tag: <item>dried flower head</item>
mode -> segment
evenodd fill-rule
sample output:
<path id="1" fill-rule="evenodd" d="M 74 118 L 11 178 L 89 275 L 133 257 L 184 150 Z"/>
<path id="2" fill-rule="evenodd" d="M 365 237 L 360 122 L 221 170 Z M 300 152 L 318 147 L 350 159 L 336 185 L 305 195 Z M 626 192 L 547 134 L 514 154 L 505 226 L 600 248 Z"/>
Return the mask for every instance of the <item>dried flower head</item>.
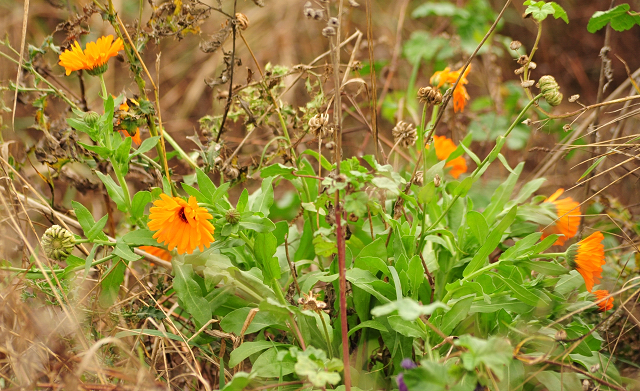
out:
<path id="1" fill-rule="evenodd" d="M 64 51 L 59 57 L 60 60 L 59 65 L 65 67 L 66 75 L 70 75 L 72 71 L 85 70 L 91 75 L 99 75 L 103 73 L 107 70 L 107 61 L 112 57 L 116 56 L 120 50 L 124 50 L 124 44 L 120 38 L 114 39 L 113 35 L 100 37 L 96 42 L 89 42 L 86 46 L 84 52 L 77 41 L 73 43 L 71 50 Z"/>
<path id="2" fill-rule="evenodd" d="M 557 245 L 563 245 L 569 239 L 575 236 L 579 227 L 581 217 L 580 204 L 569 197 L 559 200 L 558 197 L 563 194 L 564 189 L 560 188 L 543 203 L 549 205 L 555 212 L 557 219 L 554 224 L 544 229 L 543 228 L 541 240 L 552 234 L 558 234 L 565 235 L 558 238 L 554 244 Z"/>
<path id="3" fill-rule="evenodd" d="M 515 41 L 511 41 L 509 46 L 511 50 L 517 51 L 522 45 L 520 41 L 514 40 Z"/>
<path id="4" fill-rule="evenodd" d="M 186 201 L 178 197 L 171 197 L 165 194 L 160 194 L 161 199 L 154 202 L 150 212 L 148 226 L 150 230 L 156 231 L 153 237 L 160 243 L 165 243 L 170 251 L 177 247 L 178 253 L 182 254 L 186 253 L 191 254 L 197 247 L 203 252 L 205 247 L 209 247 L 214 240 L 213 236 L 214 228 L 210 221 L 213 217 L 206 208 L 198 206 L 196 198 L 192 196 Z"/>
<path id="5" fill-rule="evenodd" d="M 312 8 L 304 8 L 304 10 L 303 11 L 305 16 L 310 19 L 314 19 L 316 15 L 316 13 L 314 9 Z"/>
<path id="6" fill-rule="evenodd" d="M 321 138 L 325 138 L 331 134 L 333 130 L 332 128 L 327 126 L 329 119 L 329 115 L 325 113 L 321 114 L 317 114 L 311 118 L 308 122 L 309 127 L 311 132 L 315 135 L 316 138 L 320 137 Z"/>
<path id="7" fill-rule="evenodd" d="M 604 246 L 601 242 L 605 239 L 601 232 L 597 231 L 593 234 L 577 243 L 570 246 L 566 252 L 566 256 L 569 266 L 575 269 L 581 274 L 585 281 L 586 289 L 591 293 L 594 286 L 600 283 L 602 270 L 602 265 L 605 265 Z"/>
<path id="8" fill-rule="evenodd" d="M 55 260 L 66 260 L 73 250 L 75 246 L 75 237 L 71 232 L 57 225 L 53 225 L 45 231 L 41 239 L 42 246 L 47 256 Z"/>
<path id="9" fill-rule="evenodd" d="M 575 102 L 580 98 L 580 95 L 579 94 L 575 94 L 571 96 L 568 100 L 570 103 L 574 103 Z"/>
<path id="10" fill-rule="evenodd" d="M 572 127 L 571 126 L 570 124 L 567 124 L 563 125 L 563 130 L 566 132 L 570 131 Z"/>
<path id="11" fill-rule="evenodd" d="M 442 103 L 442 95 L 438 89 L 428 86 L 427 87 L 423 87 L 419 89 L 417 95 L 419 99 L 420 103 L 425 104 L 434 105 L 438 105 Z"/>
<path id="12" fill-rule="evenodd" d="M 417 132 L 413 124 L 402 121 L 399 121 L 393 129 L 392 134 L 394 138 L 394 142 L 399 143 L 406 148 L 415 145 L 417 138 Z"/>
<path id="13" fill-rule="evenodd" d="M 361 5 L 358 3 L 354 0 L 349 0 L 349 5 L 352 7 L 358 7 Z"/>
<path id="14" fill-rule="evenodd" d="M 528 80 L 523 82 L 522 81 L 521 86 L 524 88 L 528 88 L 534 85 L 535 83 L 535 81 L 533 80 Z"/>
<path id="15" fill-rule="evenodd" d="M 317 312 L 321 311 L 325 309 L 327 305 L 326 303 L 322 301 L 317 299 L 317 295 L 311 291 L 307 294 L 303 292 L 303 297 L 298 299 L 298 304 L 303 306 L 303 310 L 309 310 Z"/>
<path id="16" fill-rule="evenodd" d="M 522 55 L 518 58 L 517 63 L 520 65 L 524 65 L 529 61 L 529 57 L 526 55 Z"/>
<path id="17" fill-rule="evenodd" d="M 532 62 L 529 62 L 528 68 L 532 70 L 533 70 L 537 68 L 537 64 L 535 62 L 531 61 Z"/>
<path id="18" fill-rule="evenodd" d="M 441 177 L 436 173 L 433 180 L 434 185 L 436 188 L 440 187 L 441 183 Z"/>
<path id="19" fill-rule="evenodd" d="M 327 25 L 328 26 L 336 28 L 339 26 L 339 22 L 338 18 L 334 17 L 330 17 L 328 20 Z"/>

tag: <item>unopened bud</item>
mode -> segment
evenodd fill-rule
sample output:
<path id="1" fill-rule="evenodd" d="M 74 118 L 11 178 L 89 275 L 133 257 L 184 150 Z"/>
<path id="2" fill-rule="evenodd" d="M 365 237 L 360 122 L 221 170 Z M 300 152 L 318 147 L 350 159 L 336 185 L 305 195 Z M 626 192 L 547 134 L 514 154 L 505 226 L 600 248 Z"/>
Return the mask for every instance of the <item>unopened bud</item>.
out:
<path id="1" fill-rule="evenodd" d="M 230 224 L 235 224 L 239 222 L 240 218 L 240 214 L 235 208 L 231 208 L 226 212 L 225 217 L 226 221 Z"/>
<path id="2" fill-rule="evenodd" d="M 100 115 L 94 111 L 90 111 L 85 113 L 83 118 L 85 123 L 90 127 L 94 127 L 98 122 L 100 119 Z"/>
<path id="3" fill-rule="evenodd" d="M 53 225 L 45 231 L 41 239 L 42 245 L 48 257 L 57 260 L 66 260 L 73 250 L 75 246 L 75 237 L 71 232 L 57 225 Z"/>

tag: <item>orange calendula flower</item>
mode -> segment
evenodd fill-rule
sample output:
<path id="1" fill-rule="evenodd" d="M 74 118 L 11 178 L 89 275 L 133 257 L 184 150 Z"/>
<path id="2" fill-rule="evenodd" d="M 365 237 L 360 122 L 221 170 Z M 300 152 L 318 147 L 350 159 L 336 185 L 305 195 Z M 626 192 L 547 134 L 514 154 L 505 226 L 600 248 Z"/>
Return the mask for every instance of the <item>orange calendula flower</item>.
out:
<path id="1" fill-rule="evenodd" d="M 436 155 L 439 160 L 446 160 L 457 147 L 452 140 L 444 136 L 433 135 L 433 144 L 435 148 Z M 452 168 L 449 172 L 455 179 L 458 179 L 460 175 L 467 171 L 467 167 L 465 159 L 461 156 L 446 163 L 444 168 Z M 427 150 L 429 147 L 427 144 Z"/>
<path id="2" fill-rule="evenodd" d="M 560 200 L 556 199 L 564 192 L 564 189 L 558 189 L 555 193 L 545 200 L 544 203 L 552 205 L 556 212 L 558 218 L 553 225 L 543 229 L 541 239 L 543 239 L 552 234 L 560 234 L 565 235 L 558 238 L 554 245 L 563 245 L 569 239 L 575 236 L 580 224 L 580 204 L 569 197 Z"/>
<path id="3" fill-rule="evenodd" d="M 599 307 L 602 312 L 605 312 L 612 309 L 613 307 L 613 301 L 614 301 L 613 297 L 608 297 L 610 298 L 605 299 L 609 294 L 610 293 L 606 290 L 597 290 L 592 293 L 596 296 L 596 301 L 600 301 L 601 302 L 597 303 Z"/>
<path id="4" fill-rule="evenodd" d="M 140 246 L 139 248 L 144 251 L 151 255 L 155 256 L 161 259 L 169 262 L 172 258 L 171 253 L 165 249 L 153 246 Z"/>
<path id="5" fill-rule="evenodd" d="M 467 92 L 465 85 L 468 84 L 467 76 L 471 68 L 471 65 L 469 65 L 462 76 L 453 93 L 454 112 L 461 112 L 463 111 L 467 101 L 470 97 Z M 452 72 L 448 66 L 442 71 L 435 72 L 430 79 L 430 83 L 438 88 L 439 88 L 446 84 L 453 85 L 460 75 L 462 68 Z"/>
<path id="6" fill-rule="evenodd" d="M 105 72 L 107 68 L 107 61 L 112 57 L 116 56 L 120 50 L 124 49 L 123 41 L 119 38 L 114 41 L 113 34 L 105 37 L 101 37 L 95 42 L 89 42 L 86 46 L 84 52 L 76 40 L 70 50 L 64 51 L 59 57 L 60 60 L 59 65 L 63 66 L 66 71 L 66 75 L 70 75 L 72 71 L 85 70 L 92 75 L 99 75 Z"/>
<path id="7" fill-rule="evenodd" d="M 205 247 L 209 247 L 213 240 L 214 227 L 210 221 L 213 217 L 206 208 L 198 206 L 195 197 L 190 196 L 188 202 L 178 197 L 171 197 L 165 194 L 160 194 L 161 199 L 154 202 L 154 206 L 150 210 L 150 220 L 148 224 L 149 230 L 156 231 L 153 236 L 158 242 L 166 244 L 170 251 L 177 247 L 178 253 L 182 254 L 186 253 L 191 254 L 197 247 L 203 252 Z"/>
<path id="8" fill-rule="evenodd" d="M 566 256 L 568 261 L 569 266 L 577 270 L 583 277 L 585 281 L 586 289 L 592 293 L 593 286 L 599 283 L 601 279 L 602 267 L 605 263 L 604 246 L 602 243 L 604 237 L 601 232 L 597 231 L 586 238 L 577 243 L 570 246 L 566 252 Z"/>

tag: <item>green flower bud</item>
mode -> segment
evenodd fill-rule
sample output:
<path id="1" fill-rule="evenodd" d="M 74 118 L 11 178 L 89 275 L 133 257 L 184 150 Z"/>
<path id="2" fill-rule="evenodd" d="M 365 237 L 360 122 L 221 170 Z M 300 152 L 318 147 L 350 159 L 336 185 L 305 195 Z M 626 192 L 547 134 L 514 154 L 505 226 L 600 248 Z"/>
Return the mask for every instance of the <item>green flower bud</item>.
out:
<path id="1" fill-rule="evenodd" d="M 236 209 L 232 208 L 226 212 L 225 217 L 226 221 L 231 224 L 235 224 L 239 222 L 240 218 L 240 214 Z"/>
<path id="2" fill-rule="evenodd" d="M 90 111 L 85 113 L 83 118 L 85 123 L 89 126 L 93 127 L 97 124 L 100 119 L 100 115 L 94 111 Z"/>
<path id="3" fill-rule="evenodd" d="M 42 245 L 47 256 L 55 260 L 66 260 L 73 250 L 75 246 L 75 237 L 71 232 L 57 225 L 54 225 L 47 229 L 42 237 Z"/>

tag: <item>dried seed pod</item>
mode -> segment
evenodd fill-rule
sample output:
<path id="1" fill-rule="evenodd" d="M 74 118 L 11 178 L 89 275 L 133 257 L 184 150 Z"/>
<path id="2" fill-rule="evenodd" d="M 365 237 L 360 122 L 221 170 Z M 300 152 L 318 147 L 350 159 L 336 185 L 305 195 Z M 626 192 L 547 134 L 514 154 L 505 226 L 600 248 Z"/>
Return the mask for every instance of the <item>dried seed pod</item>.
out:
<path id="1" fill-rule="evenodd" d="M 358 3 L 354 0 L 349 0 L 349 5 L 352 7 L 358 7 L 361 5 Z"/>
<path id="2" fill-rule="evenodd" d="M 237 13 L 235 14 L 237 26 L 242 30 L 246 30 L 249 26 L 249 21 L 246 15 L 245 15 L 241 13 Z"/>
<path id="3" fill-rule="evenodd" d="M 549 75 L 545 75 L 540 78 L 538 85 L 546 101 L 552 106 L 557 106 L 561 103 L 563 98 L 563 94 L 559 90 L 559 86 L 554 77 Z"/>
<path id="4" fill-rule="evenodd" d="M 563 329 L 561 329 L 557 331 L 554 337 L 555 340 L 560 341 L 565 341 L 567 338 L 567 334 L 565 330 Z"/>
<path id="5" fill-rule="evenodd" d="M 442 95 L 438 89 L 429 86 L 427 87 L 423 87 L 419 89 L 417 96 L 419 99 L 420 103 L 434 105 L 438 105 L 442 103 Z"/>
<path id="6" fill-rule="evenodd" d="M 528 80 L 523 82 L 522 81 L 521 86 L 524 88 L 528 88 L 534 85 L 535 83 L 535 81 L 533 80 Z"/>
<path id="7" fill-rule="evenodd" d="M 315 20 L 320 20 L 324 18 L 324 11 L 321 9 L 315 9 L 314 12 L 315 12 L 315 16 L 312 18 Z"/>
<path id="8" fill-rule="evenodd" d="M 529 69 L 533 70 L 537 68 L 537 64 L 534 62 L 533 61 L 529 62 L 529 66 L 528 64 Z"/>
<path id="9" fill-rule="evenodd" d="M 579 93 L 574 95 L 573 95 L 567 100 L 571 103 L 573 103 L 577 101 L 580 97 Z"/>
<path id="10" fill-rule="evenodd" d="M 339 22 L 338 18 L 334 17 L 330 17 L 327 23 L 327 27 L 328 26 L 336 28 L 339 26 Z"/>
<path id="11" fill-rule="evenodd" d="M 335 142 L 331 141 L 327 143 L 326 142 L 325 146 L 329 151 L 333 151 L 334 150 L 336 146 Z"/>
<path id="12" fill-rule="evenodd" d="M 566 132 L 571 130 L 572 129 L 570 124 L 566 124 L 563 126 L 563 130 Z"/>
<path id="13" fill-rule="evenodd" d="M 402 121 L 399 121 L 393 129 L 392 134 L 396 143 L 400 142 L 405 148 L 415 145 L 417 138 L 417 132 L 413 124 Z"/>
<path id="14" fill-rule="evenodd" d="M 514 40 L 513 42 L 512 40 L 509 46 L 511 50 L 518 50 L 522 45 L 520 41 Z"/>
<path id="15" fill-rule="evenodd" d="M 524 73 L 524 67 L 521 67 L 519 68 L 514 71 L 515 75 L 519 75 Z"/>
<path id="16" fill-rule="evenodd" d="M 357 222 L 358 220 L 358 216 L 353 213 L 350 213 L 348 216 L 348 220 L 351 222 Z"/>
<path id="17" fill-rule="evenodd" d="M 526 55 L 522 55 L 518 58 L 517 63 L 521 65 L 522 65 L 526 64 L 529 60 L 529 57 Z"/>
<path id="18" fill-rule="evenodd" d="M 336 31 L 334 27 L 328 26 L 322 30 L 322 34 L 323 36 L 328 38 L 329 37 L 334 36 L 336 35 Z"/>
<path id="19" fill-rule="evenodd" d="M 418 186 L 422 186 L 424 183 L 424 175 L 423 171 L 417 171 L 414 178 L 413 179 L 412 183 Z"/>
<path id="20" fill-rule="evenodd" d="M 527 125 L 525 126 L 530 126 L 533 122 L 530 118 L 528 118 L 523 121 L 522 120 L 522 124 Z"/>
<path id="21" fill-rule="evenodd" d="M 305 16 L 310 19 L 315 19 L 316 13 L 314 9 L 312 8 L 304 8 L 304 10 L 303 11 Z"/>
<path id="22" fill-rule="evenodd" d="M 42 245 L 45 252 L 48 257 L 53 259 L 62 261 L 66 260 L 73 250 L 75 246 L 75 237 L 71 232 L 57 225 L 53 225 L 45 231 L 41 239 Z"/>

